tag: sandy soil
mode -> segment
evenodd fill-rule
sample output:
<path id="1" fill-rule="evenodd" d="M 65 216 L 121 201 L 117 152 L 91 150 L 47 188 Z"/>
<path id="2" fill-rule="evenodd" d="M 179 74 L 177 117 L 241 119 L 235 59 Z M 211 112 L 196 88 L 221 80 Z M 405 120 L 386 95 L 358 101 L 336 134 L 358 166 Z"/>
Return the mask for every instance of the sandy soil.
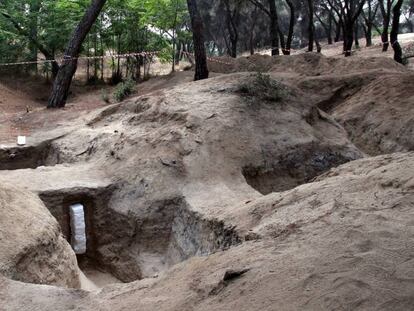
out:
<path id="1" fill-rule="evenodd" d="M 144 83 L 138 96 L 121 103 L 108 106 L 91 104 L 79 117 L 39 125 L 37 116 L 30 120 L 33 126 L 32 139 L 25 148 L 0 148 L 0 184 L 13 182 L 42 203 L 40 209 L 54 215 L 66 237 L 70 235 L 66 207 L 72 202 L 83 202 L 86 210 L 88 249 L 86 256 L 97 264 L 85 269 L 81 278 L 84 290 L 73 290 L 18 282 L 9 275 L 0 277 L 0 305 L 9 310 L 247 310 L 410 310 L 414 303 L 414 213 L 414 164 L 412 71 L 384 57 L 365 58 L 361 57 L 342 58 L 303 53 L 287 57 L 273 58 L 261 55 L 235 60 L 229 65 L 216 67 L 217 75 L 205 81 L 189 82 L 192 73 L 183 72 Z M 263 94 L 270 90 L 248 91 L 258 77 L 248 71 L 266 71 L 278 83 L 272 87 L 273 100 L 264 99 Z M 58 129 L 45 131 L 61 123 Z"/>
<path id="2" fill-rule="evenodd" d="M 38 197 L 27 191 L 11 186 L 11 182 L 7 185 L 0 183 L 0 274 L 18 281 L 41 284 L 50 284 L 67 287 L 79 288 L 76 258 L 70 246 L 63 237 L 57 222 L 43 204 Z"/>
<path id="3" fill-rule="evenodd" d="M 87 268 L 82 271 L 83 277 L 86 283 L 82 283 L 82 289 L 85 289 L 90 291 L 99 289 L 111 284 L 122 283 L 122 282 L 109 273 L 101 271 L 91 268 Z"/>
<path id="4" fill-rule="evenodd" d="M 196 257 L 175 266 L 159 277 L 126 284 L 110 285 L 98 292 L 64 291 L 55 287 L 41 287 L 0 279 L 0 298 L 7 310 L 66 310 L 72 308 L 79 310 L 128 310 L 137 308 L 141 310 L 287 310 L 409 310 L 414 302 L 413 280 L 414 234 L 412 223 L 414 158 L 414 153 L 404 153 L 364 159 L 341 166 L 320 177 L 316 181 L 285 192 L 272 194 L 247 203 L 241 202 L 226 212 L 226 218 L 237 222 L 239 232 L 249 238 L 242 244 L 206 257 Z"/>
<path id="5" fill-rule="evenodd" d="M 122 282 L 113 276 L 109 273 L 101 271 L 91 268 L 85 268 L 87 269 L 79 270 L 80 288 L 86 291 L 97 291 L 106 286 L 113 284 L 122 283 Z"/>

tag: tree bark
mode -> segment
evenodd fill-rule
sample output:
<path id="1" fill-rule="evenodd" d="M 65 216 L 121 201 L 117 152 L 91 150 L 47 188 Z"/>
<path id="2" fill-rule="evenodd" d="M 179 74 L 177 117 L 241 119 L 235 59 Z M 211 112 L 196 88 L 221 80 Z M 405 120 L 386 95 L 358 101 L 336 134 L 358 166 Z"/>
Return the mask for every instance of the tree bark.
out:
<path id="1" fill-rule="evenodd" d="M 291 51 L 291 45 L 293 37 L 294 28 L 295 22 L 295 8 L 293 2 L 290 0 L 286 0 L 287 3 L 290 9 L 290 13 L 289 30 L 286 45 L 284 52 L 285 55 L 290 55 Z"/>
<path id="2" fill-rule="evenodd" d="M 363 30 L 365 35 L 366 43 L 366 47 L 368 47 L 372 46 L 372 25 L 368 25 L 362 25 Z"/>
<path id="3" fill-rule="evenodd" d="M 92 2 L 76 29 L 66 49 L 63 62 L 55 79 L 53 86 L 52 92 L 49 98 L 48 104 L 48 108 L 60 108 L 65 106 L 72 80 L 77 68 L 77 58 L 80 52 L 82 44 L 96 19 L 99 15 L 106 1 L 107 0 L 92 0 Z"/>
<path id="4" fill-rule="evenodd" d="M 313 51 L 314 41 L 314 21 L 313 23 L 314 7 L 313 0 L 308 0 L 308 16 L 309 20 L 308 29 L 308 52 L 312 52 Z"/>
<path id="5" fill-rule="evenodd" d="M 367 17 L 363 10 L 362 15 L 365 22 L 365 27 L 363 24 L 362 26 L 365 34 L 366 42 L 366 46 L 368 47 L 372 46 L 372 29 L 379 5 L 380 4 L 376 4 L 374 9 L 372 9 L 372 0 L 367 0 L 367 5 L 368 13 Z"/>
<path id="6" fill-rule="evenodd" d="M 202 19 L 198 9 L 196 0 L 187 0 L 187 3 L 190 16 L 193 35 L 193 39 L 195 58 L 195 74 L 194 79 L 195 81 L 203 79 L 207 79 L 209 75 L 204 39 L 204 29 Z"/>
<path id="7" fill-rule="evenodd" d="M 380 0 L 379 3 L 382 15 L 383 15 L 383 29 L 381 35 L 381 37 L 383 45 L 382 51 L 385 52 L 388 50 L 389 45 L 388 36 L 388 32 L 391 16 L 391 10 L 392 2 L 395 0 L 386 0 L 386 8 L 384 5 L 383 0 Z"/>
<path id="8" fill-rule="evenodd" d="M 401 12 L 401 8 L 403 1 L 404 0 L 397 0 L 397 2 L 394 7 L 393 9 L 393 13 L 392 28 L 390 36 L 391 44 L 394 51 L 394 60 L 399 63 L 403 63 L 402 56 L 402 50 L 400 45 L 398 41 L 399 23 Z"/>
<path id="9" fill-rule="evenodd" d="M 249 37 L 249 43 L 250 55 L 254 55 L 255 51 L 255 42 L 254 38 L 255 30 L 258 18 L 258 8 L 256 5 L 252 13 L 252 22 Z"/>
<path id="10" fill-rule="evenodd" d="M 352 48 L 354 37 L 354 26 L 352 23 L 348 22 L 346 22 L 344 28 L 344 47 L 345 57 L 351 56 L 352 52 Z"/>
<path id="11" fill-rule="evenodd" d="M 328 44 L 329 45 L 333 44 L 332 35 L 332 26 L 333 18 L 331 12 L 329 12 L 328 15 Z"/>
<path id="12" fill-rule="evenodd" d="M 277 10 L 275 2 L 275 0 L 268 0 L 269 6 L 269 10 L 271 22 L 270 28 L 271 44 L 271 54 L 272 56 L 279 55 L 279 32 L 278 17 Z"/>
<path id="13" fill-rule="evenodd" d="M 239 24 L 240 16 L 240 8 L 236 4 L 233 10 L 231 7 L 230 0 L 224 0 L 224 2 L 226 13 L 226 19 L 227 29 L 229 33 L 230 45 L 228 49 L 229 55 L 234 58 L 238 57 L 237 56 L 237 49 L 239 38 L 238 28 Z"/>
<path id="14" fill-rule="evenodd" d="M 339 42 L 341 34 L 342 27 L 341 26 L 341 22 L 339 19 L 338 22 L 334 19 L 333 20 L 335 24 L 335 32 L 334 43 Z"/>
<path id="15" fill-rule="evenodd" d="M 40 9 L 40 2 L 38 1 L 32 1 L 30 4 L 30 37 L 34 38 L 36 41 L 38 37 L 38 16 Z M 30 61 L 37 61 L 38 51 L 37 45 L 30 41 L 29 47 L 30 49 Z M 36 63 L 31 66 L 31 71 L 32 69 L 37 76 L 38 71 L 38 67 Z"/>

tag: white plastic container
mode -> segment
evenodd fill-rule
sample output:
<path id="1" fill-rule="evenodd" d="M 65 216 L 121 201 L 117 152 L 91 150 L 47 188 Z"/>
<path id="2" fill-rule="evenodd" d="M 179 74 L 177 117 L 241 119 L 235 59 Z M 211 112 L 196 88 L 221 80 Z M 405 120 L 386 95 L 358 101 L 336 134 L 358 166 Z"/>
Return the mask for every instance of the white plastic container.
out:
<path id="1" fill-rule="evenodd" d="M 17 145 L 21 146 L 26 145 L 26 136 L 18 136 L 17 139 Z"/>
<path id="2" fill-rule="evenodd" d="M 73 249 L 76 254 L 86 254 L 86 230 L 84 210 L 84 206 L 81 204 L 75 204 L 70 206 L 70 214 L 71 236 L 71 244 Z"/>

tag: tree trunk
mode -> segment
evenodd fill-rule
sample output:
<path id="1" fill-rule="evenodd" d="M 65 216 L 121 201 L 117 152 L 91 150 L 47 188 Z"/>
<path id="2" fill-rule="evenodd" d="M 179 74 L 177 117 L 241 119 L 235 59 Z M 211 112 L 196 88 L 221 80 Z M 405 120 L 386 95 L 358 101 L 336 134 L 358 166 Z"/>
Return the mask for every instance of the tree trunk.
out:
<path id="1" fill-rule="evenodd" d="M 328 21 L 328 36 L 327 41 L 328 39 L 328 45 L 329 45 L 333 44 L 332 33 L 332 21 L 333 23 L 332 18 L 333 20 L 332 14 L 333 13 L 329 12 Z"/>
<path id="2" fill-rule="evenodd" d="M 367 23 L 366 27 L 366 31 L 365 35 L 366 39 L 366 46 L 368 47 L 372 46 L 372 23 Z"/>
<path id="3" fill-rule="evenodd" d="M 284 35 L 281 30 L 280 26 L 278 25 L 279 36 L 280 42 L 280 46 L 282 50 L 283 55 L 287 55 L 286 53 L 285 40 Z"/>
<path id="4" fill-rule="evenodd" d="M 308 0 L 308 8 L 309 12 L 308 16 L 309 20 L 308 29 L 308 52 L 312 52 L 313 51 L 314 41 L 314 24 L 313 20 L 314 10 L 313 0 Z"/>
<path id="5" fill-rule="evenodd" d="M 286 51 L 286 55 L 290 55 L 291 51 L 291 45 L 293 37 L 294 28 L 295 22 L 295 8 L 293 2 L 290 0 L 286 0 L 287 3 L 290 9 L 290 15 L 289 30 L 286 45 L 285 49 Z"/>
<path id="6" fill-rule="evenodd" d="M 30 37 L 33 38 L 37 41 L 38 35 L 38 16 L 40 9 L 40 2 L 36 0 L 37 1 L 32 1 L 30 5 Z M 34 43 L 30 41 L 29 43 L 30 53 L 30 61 L 37 61 L 38 47 Z M 36 63 L 31 66 L 31 70 L 37 75 L 38 71 L 38 67 Z"/>
<path id="7" fill-rule="evenodd" d="M 380 6 L 383 17 L 383 29 L 381 35 L 381 37 L 383 45 L 382 51 L 385 52 L 388 50 L 389 45 L 388 36 L 388 32 L 390 20 L 391 8 L 391 1 L 393 0 L 386 0 L 387 7 L 384 7 L 383 0 L 379 1 Z"/>
<path id="8" fill-rule="evenodd" d="M 402 56 L 402 50 L 400 45 L 398 41 L 399 23 L 401 12 L 401 8 L 403 1 L 404 0 L 397 0 L 397 2 L 394 7 L 393 10 L 393 16 L 391 34 L 390 33 L 391 44 L 394 51 L 394 60 L 399 63 L 403 63 Z"/>
<path id="9" fill-rule="evenodd" d="M 409 30 L 409 33 L 413 33 L 414 31 L 414 23 L 410 21 L 412 20 L 410 18 L 411 14 L 409 14 L 407 18 L 404 14 L 404 16 L 406 20 L 406 24 Z M 414 13 L 414 8 L 413 11 Z"/>
<path id="10" fill-rule="evenodd" d="M 175 62 L 175 65 L 178 66 L 179 66 L 181 58 L 182 45 L 180 40 L 178 40 L 178 42 L 176 44 Z"/>
<path id="11" fill-rule="evenodd" d="M 94 83 L 96 83 L 98 79 L 98 66 L 99 68 L 98 60 L 97 55 L 98 57 L 97 51 L 98 47 L 97 28 L 94 34 L 94 69 Z"/>
<path id="12" fill-rule="evenodd" d="M 52 92 L 49 98 L 48 104 L 48 108 L 57 108 L 65 106 L 73 76 L 75 74 L 77 67 L 77 58 L 80 52 L 82 44 L 84 40 L 105 4 L 106 0 L 92 0 L 92 2 L 76 29 L 66 49 L 63 62 L 54 81 Z"/>
<path id="13" fill-rule="evenodd" d="M 195 81 L 203 79 L 207 79 L 209 75 L 207 64 L 207 60 L 204 42 L 204 29 L 202 19 L 197 7 L 197 3 L 196 0 L 187 0 L 187 3 L 190 16 L 193 35 L 193 39 L 195 58 L 196 65 L 195 66 L 195 75 L 194 79 Z"/>
<path id="14" fill-rule="evenodd" d="M 249 45 L 250 55 L 254 55 L 255 51 L 255 30 L 258 19 L 258 8 L 256 5 L 252 13 L 252 22 L 249 35 Z"/>
<path id="15" fill-rule="evenodd" d="M 354 34 L 353 23 L 349 22 L 345 22 L 344 33 L 344 47 L 345 57 L 347 57 L 351 56 L 352 52 L 352 47 L 354 38 L 353 36 Z"/>
<path id="16" fill-rule="evenodd" d="M 104 64 L 105 60 L 104 59 L 105 53 L 104 49 L 104 45 L 102 35 L 100 35 L 100 39 L 101 53 L 101 81 L 104 82 L 104 69 L 105 71 Z M 101 21 L 101 30 L 102 28 L 102 19 Z"/>
<path id="17" fill-rule="evenodd" d="M 335 34 L 334 43 L 339 42 L 341 34 L 341 31 L 342 29 L 340 21 L 336 22 L 335 23 Z"/>
<path id="18" fill-rule="evenodd" d="M 121 72 L 121 68 L 120 61 L 121 61 L 120 57 L 117 57 L 117 62 L 116 79 L 116 83 L 120 82 L 122 80 L 121 77 L 122 76 Z M 120 33 L 117 37 L 117 54 L 120 55 L 121 53 L 121 37 Z"/>
<path id="19" fill-rule="evenodd" d="M 88 36 L 87 43 L 87 74 L 86 83 L 88 84 L 90 80 L 90 58 L 89 60 L 90 52 L 90 36 Z"/>
<path id="20" fill-rule="evenodd" d="M 236 58 L 237 56 L 237 47 L 239 39 L 239 35 L 238 30 L 240 15 L 240 7 L 236 4 L 233 10 L 231 7 L 230 0 L 224 0 L 224 2 L 226 13 L 226 21 L 228 33 L 229 33 L 230 47 L 228 47 L 229 56 Z"/>
<path id="21" fill-rule="evenodd" d="M 368 16 L 365 15 L 364 11 L 362 11 L 363 18 L 365 22 L 365 27 L 363 23 L 362 22 L 362 27 L 365 35 L 366 41 L 366 47 L 368 47 L 372 46 L 372 32 L 373 22 L 375 18 L 378 8 L 379 4 L 376 4 L 376 5 L 373 12 L 372 7 L 372 0 L 367 0 L 367 2 Z"/>
<path id="22" fill-rule="evenodd" d="M 174 72 L 175 72 L 176 58 L 176 45 L 175 30 L 173 30 L 172 45 L 172 64 L 171 71 Z"/>
<path id="23" fill-rule="evenodd" d="M 232 58 L 236 58 L 237 56 L 237 49 L 238 39 L 238 35 L 237 35 L 232 38 L 230 38 L 231 47 L 230 51 L 230 55 Z"/>
<path id="24" fill-rule="evenodd" d="M 249 45 L 250 55 L 254 55 L 255 51 L 254 46 L 254 40 L 253 33 L 251 33 L 250 36 L 249 41 Z"/>
<path id="25" fill-rule="evenodd" d="M 136 62 L 135 73 L 135 80 L 138 81 L 140 80 L 141 74 L 141 56 L 136 55 L 135 58 Z"/>
<path id="26" fill-rule="evenodd" d="M 275 0 L 268 0 L 269 6 L 269 10 L 271 22 L 270 27 L 271 45 L 271 54 L 272 56 L 279 55 L 279 32 L 278 17 L 277 10 L 275 2 Z"/>

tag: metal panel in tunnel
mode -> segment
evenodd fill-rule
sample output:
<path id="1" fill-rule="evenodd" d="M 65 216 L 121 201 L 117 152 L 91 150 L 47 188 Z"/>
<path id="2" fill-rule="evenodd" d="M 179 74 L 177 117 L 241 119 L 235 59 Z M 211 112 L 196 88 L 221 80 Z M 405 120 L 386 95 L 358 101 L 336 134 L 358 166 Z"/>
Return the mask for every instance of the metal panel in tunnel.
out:
<path id="1" fill-rule="evenodd" d="M 84 206 L 81 204 L 74 204 L 70 206 L 70 213 L 71 235 L 71 243 L 72 247 L 76 254 L 86 254 L 86 238 Z"/>

